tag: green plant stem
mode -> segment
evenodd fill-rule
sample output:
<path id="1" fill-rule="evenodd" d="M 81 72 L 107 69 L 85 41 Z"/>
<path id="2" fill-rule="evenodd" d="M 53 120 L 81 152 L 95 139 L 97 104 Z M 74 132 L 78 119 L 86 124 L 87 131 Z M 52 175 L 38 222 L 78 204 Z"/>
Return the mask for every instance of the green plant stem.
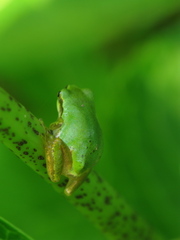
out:
<path id="1" fill-rule="evenodd" d="M 134 240 L 158 240 L 162 239 L 141 217 L 137 215 L 118 193 L 105 181 L 95 172 L 92 172 L 85 181 L 83 185 L 71 196 L 66 198 L 98 228 L 99 228 L 108 239 L 117 240 L 125 239 Z M 26 108 L 19 103 L 11 96 L 7 92 L 0 88 L 0 140 L 20 158 L 25 163 L 35 171 L 54 187 L 56 191 L 62 194 L 66 185 L 67 180 L 64 176 L 59 183 L 52 183 L 47 174 L 43 143 L 45 131 L 42 122 L 37 119 L 33 114 L 26 110 Z"/>

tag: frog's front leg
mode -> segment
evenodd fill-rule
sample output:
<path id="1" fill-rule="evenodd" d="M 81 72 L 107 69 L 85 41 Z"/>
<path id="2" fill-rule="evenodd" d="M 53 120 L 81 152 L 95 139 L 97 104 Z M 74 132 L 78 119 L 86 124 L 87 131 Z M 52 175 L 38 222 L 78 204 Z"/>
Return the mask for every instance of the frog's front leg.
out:
<path id="1" fill-rule="evenodd" d="M 55 137 L 49 133 L 47 136 L 45 147 L 46 164 L 48 175 L 50 178 L 52 182 L 59 182 L 60 180 L 60 176 L 62 175 L 63 163 L 63 155 L 62 144 L 63 144 L 61 139 Z"/>

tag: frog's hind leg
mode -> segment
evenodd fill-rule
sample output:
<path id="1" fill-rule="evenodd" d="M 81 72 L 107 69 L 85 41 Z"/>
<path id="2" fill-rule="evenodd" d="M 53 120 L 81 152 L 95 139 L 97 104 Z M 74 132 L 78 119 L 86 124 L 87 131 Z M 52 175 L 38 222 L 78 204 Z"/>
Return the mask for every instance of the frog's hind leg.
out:
<path id="1" fill-rule="evenodd" d="M 69 180 L 65 188 L 64 192 L 67 196 L 71 196 L 74 191 L 82 184 L 88 175 L 90 171 L 88 169 L 87 171 L 80 175 L 81 176 L 76 176 L 70 175 L 68 176 Z"/>
<path id="2" fill-rule="evenodd" d="M 62 171 L 63 165 L 63 156 L 62 147 L 62 143 L 61 139 L 57 138 L 56 138 L 52 135 L 50 136 L 48 136 L 46 140 L 45 150 L 46 160 L 46 165 L 48 174 L 52 182 L 59 182 Z"/>

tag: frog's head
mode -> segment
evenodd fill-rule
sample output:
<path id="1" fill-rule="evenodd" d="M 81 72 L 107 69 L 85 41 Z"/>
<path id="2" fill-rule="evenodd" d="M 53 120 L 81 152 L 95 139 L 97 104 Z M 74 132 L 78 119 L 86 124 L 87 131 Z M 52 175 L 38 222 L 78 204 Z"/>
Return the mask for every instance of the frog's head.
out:
<path id="1" fill-rule="evenodd" d="M 91 90 L 87 89 L 81 89 L 74 85 L 69 85 L 63 89 L 62 90 L 58 92 L 57 101 L 57 109 L 60 117 L 62 115 L 63 107 L 63 103 L 73 104 L 76 105 L 79 100 L 84 99 L 84 97 L 90 101 L 88 102 L 92 105 L 94 105 L 93 99 L 93 95 Z"/>

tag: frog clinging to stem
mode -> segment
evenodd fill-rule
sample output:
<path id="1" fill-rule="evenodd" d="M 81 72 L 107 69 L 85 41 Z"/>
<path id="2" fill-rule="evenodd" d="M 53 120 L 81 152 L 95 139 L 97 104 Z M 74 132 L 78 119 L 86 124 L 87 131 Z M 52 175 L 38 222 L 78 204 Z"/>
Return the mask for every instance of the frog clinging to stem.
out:
<path id="1" fill-rule="evenodd" d="M 56 122 L 52 123 L 46 131 L 45 142 L 45 150 L 46 162 L 48 174 L 52 182 L 59 182 L 62 175 L 68 178 L 68 182 L 65 188 L 65 194 L 69 196 L 81 185 L 93 167 L 102 155 L 102 136 L 100 127 L 96 117 L 92 92 L 88 89 L 81 89 L 73 85 L 69 85 L 58 93 L 57 102 L 58 117 Z"/>

